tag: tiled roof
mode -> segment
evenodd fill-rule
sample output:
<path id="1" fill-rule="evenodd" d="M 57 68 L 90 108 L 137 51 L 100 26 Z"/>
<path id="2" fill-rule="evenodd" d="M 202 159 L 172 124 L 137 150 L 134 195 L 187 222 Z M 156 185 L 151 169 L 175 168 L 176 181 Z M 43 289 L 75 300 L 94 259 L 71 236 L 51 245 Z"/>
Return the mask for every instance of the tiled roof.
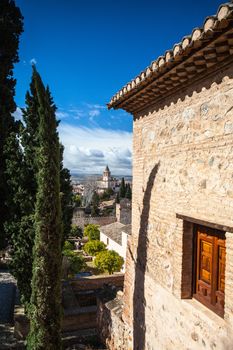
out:
<path id="1" fill-rule="evenodd" d="M 103 233 L 108 237 L 113 240 L 120 245 L 122 245 L 122 232 L 124 232 L 128 234 L 131 234 L 131 225 L 125 225 L 119 222 L 114 222 L 114 223 L 107 225 L 101 227 L 100 230 Z"/>
<path id="2" fill-rule="evenodd" d="M 233 54 L 233 34 L 232 30 L 233 26 L 233 4 L 230 2 L 220 6 L 215 16 L 206 17 L 202 27 L 193 29 L 192 34 L 184 37 L 180 43 L 174 45 L 172 49 L 165 52 L 164 55 L 159 57 L 154 61 L 134 79 L 126 85 L 114 95 L 108 104 L 108 108 L 114 108 L 115 109 L 122 108 L 131 113 L 137 112 L 141 108 L 147 103 L 155 99 L 156 97 L 169 91 L 169 89 L 175 88 L 195 75 L 211 67 L 220 61 Z M 135 105 L 134 95 L 136 95 L 139 102 Z M 220 40 L 219 38 L 223 33 L 227 33 Z M 170 76 L 167 72 L 171 72 Z M 185 64 L 182 62 L 188 62 Z"/>

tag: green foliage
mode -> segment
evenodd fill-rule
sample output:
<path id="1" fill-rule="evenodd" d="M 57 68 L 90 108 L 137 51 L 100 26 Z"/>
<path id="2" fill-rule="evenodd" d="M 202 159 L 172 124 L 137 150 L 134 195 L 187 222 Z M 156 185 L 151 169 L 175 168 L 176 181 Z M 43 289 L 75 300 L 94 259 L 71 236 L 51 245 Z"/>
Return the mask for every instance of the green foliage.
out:
<path id="1" fill-rule="evenodd" d="M 126 190 L 125 182 L 124 178 L 122 178 L 120 187 L 119 194 L 120 198 L 125 198 Z"/>
<path id="2" fill-rule="evenodd" d="M 91 207 L 91 216 L 94 217 L 99 215 L 99 210 L 98 206 L 94 205 Z"/>
<path id="3" fill-rule="evenodd" d="M 101 251 L 107 250 L 106 249 L 106 245 L 102 242 L 98 240 L 93 240 L 86 243 L 83 248 L 86 253 L 92 256 L 94 256 Z"/>
<path id="4" fill-rule="evenodd" d="M 100 201 L 100 199 L 98 194 L 95 190 L 92 197 L 92 205 L 94 206 L 98 206 Z"/>
<path id="5" fill-rule="evenodd" d="M 91 214 L 93 216 L 97 216 L 99 214 L 99 210 L 98 205 L 99 207 L 100 198 L 97 192 L 95 190 L 92 197 L 92 201 Z"/>
<path id="6" fill-rule="evenodd" d="M 112 194 L 113 196 L 114 192 L 110 187 L 109 189 L 107 189 L 102 193 L 100 198 L 102 199 L 100 200 L 109 200 Z"/>
<path id="7" fill-rule="evenodd" d="M 12 274 L 16 277 L 19 290 L 20 290 L 21 300 L 25 305 L 27 310 L 27 305 L 30 300 L 31 287 L 30 283 L 32 275 L 32 254 L 28 254 L 28 252 L 32 252 L 34 236 L 33 233 L 33 218 L 30 214 L 33 207 L 33 202 L 28 184 L 28 180 L 29 172 L 26 165 L 22 149 L 19 144 L 19 141 L 16 134 L 12 132 L 8 138 L 5 147 L 5 152 L 7 152 L 6 166 L 7 184 L 9 186 L 8 197 L 6 201 L 8 208 L 9 217 L 4 226 L 6 232 L 12 248 L 11 254 L 12 258 L 10 266 Z"/>
<path id="8" fill-rule="evenodd" d="M 132 199 L 132 194 L 130 185 L 129 182 L 126 186 L 126 191 L 125 198 L 126 198 L 130 200 Z"/>
<path id="9" fill-rule="evenodd" d="M 77 194 L 76 193 L 73 197 L 73 201 L 75 205 L 75 207 L 80 207 L 82 203 L 82 200 L 81 195 Z"/>
<path id="10" fill-rule="evenodd" d="M 116 252 L 113 250 L 106 250 L 98 253 L 94 261 L 95 266 L 102 271 L 106 271 L 110 274 L 112 274 L 117 271 L 120 271 L 124 263 L 124 259 Z"/>
<path id="11" fill-rule="evenodd" d="M 57 130 L 57 123 L 55 115 L 55 108 L 48 88 L 45 88 L 41 79 L 35 68 L 33 66 L 33 78 L 38 105 L 39 126 L 38 135 L 38 142 L 39 146 L 36 153 L 36 160 L 38 167 L 37 183 L 38 189 L 36 198 L 35 227 L 36 233 L 35 238 L 33 268 L 32 289 L 30 309 L 29 315 L 30 321 L 30 332 L 27 341 L 27 349 L 33 350 L 46 349 L 50 350 L 55 349 L 61 349 L 61 337 L 60 333 L 61 323 L 61 242 L 62 238 L 61 221 L 60 177 L 60 148 Z"/>
<path id="12" fill-rule="evenodd" d="M 63 152 L 64 148 L 60 143 L 60 185 L 61 205 L 62 215 L 63 233 L 62 244 L 69 235 L 71 229 L 71 225 L 73 213 L 73 197 L 71 179 L 70 173 L 68 169 L 63 167 Z"/>
<path id="13" fill-rule="evenodd" d="M 28 251 L 32 251 L 33 245 L 34 233 L 33 226 L 34 222 L 34 218 L 26 215 L 27 216 L 22 217 L 20 221 L 16 222 L 12 222 L 8 227 L 11 235 L 12 247 L 12 259 L 10 263 L 10 268 L 12 273 L 17 280 L 17 285 L 20 291 L 21 296 L 21 300 L 25 307 L 27 313 L 28 309 L 31 293 L 31 286 L 30 282 L 32 278 L 32 271 L 31 267 L 32 263 L 32 256 L 28 255 Z"/>
<path id="14" fill-rule="evenodd" d="M 73 250 L 75 248 L 74 243 L 68 242 L 70 241 L 66 241 L 64 242 L 63 251 L 66 250 Z"/>
<path id="15" fill-rule="evenodd" d="M 116 198 L 116 203 L 120 203 L 120 198 L 119 193 L 118 191 Z"/>
<path id="16" fill-rule="evenodd" d="M 33 256 L 32 252 L 35 238 L 35 227 L 34 222 L 36 195 L 38 187 L 36 177 L 39 170 L 37 156 L 37 152 L 40 146 L 39 129 L 40 124 L 39 105 L 39 99 L 36 90 L 35 79 L 32 79 L 30 86 L 30 92 L 26 93 L 25 109 L 23 109 L 23 119 L 24 123 L 20 125 L 19 132 L 16 136 L 14 135 L 8 140 L 6 150 L 8 157 L 7 179 L 9 186 L 9 196 L 7 202 L 12 214 L 10 216 L 8 221 L 5 226 L 12 248 L 12 255 L 11 270 L 17 281 L 21 296 L 22 302 L 27 305 L 30 300 Z M 63 167 L 62 161 L 63 147 L 64 146 L 60 145 L 60 193 L 62 209 L 62 217 L 64 233 L 62 243 L 69 233 L 71 228 L 71 222 L 73 209 L 72 200 L 72 190 L 69 171 Z M 28 263 L 20 263 L 21 257 Z M 52 103 L 50 95 L 47 99 Z M 53 107 L 55 112 L 55 105 Z"/>
<path id="17" fill-rule="evenodd" d="M 64 250 L 63 251 L 63 255 L 67 257 L 70 265 L 69 270 L 70 268 L 70 273 L 73 274 L 78 273 L 86 267 L 86 263 L 85 262 L 84 257 L 77 253 L 72 250 L 68 249 Z"/>
<path id="18" fill-rule="evenodd" d="M 98 240 L 100 239 L 100 235 L 99 226 L 94 224 L 91 224 L 87 225 L 84 229 L 84 236 L 86 236 L 90 239 L 88 240 Z"/>
<path id="19" fill-rule="evenodd" d="M 12 114 L 16 109 L 16 105 L 14 101 L 15 87 L 16 81 L 13 77 L 13 72 L 14 64 L 18 62 L 18 54 L 19 38 L 23 30 L 23 18 L 18 7 L 16 7 L 14 1 L 2 0 L 0 2 L 0 84 L 0 249 L 5 247 L 8 242 L 6 235 L 6 221 L 10 222 L 14 216 L 13 210 L 9 211 L 8 203 L 11 196 L 10 184 L 8 184 L 7 165 L 10 162 L 8 156 L 16 151 L 18 146 L 15 143 L 16 149 L 11 149 L 11 153 L 8 154 L 9 149 L 9 137 L 17 139 L 18 123 L 14 121 Z M 8 147 L 8 151 L 7 152 L 5 147 Z"/>
<path id="20" fill-rule="evenodd" d="M 81 238 L 83 237 L 83 233 L 82 228 L 74 224 L 73 225 L 72 223 L 71 228 L 69 236 L 73 237 L 77 237 Z"/>

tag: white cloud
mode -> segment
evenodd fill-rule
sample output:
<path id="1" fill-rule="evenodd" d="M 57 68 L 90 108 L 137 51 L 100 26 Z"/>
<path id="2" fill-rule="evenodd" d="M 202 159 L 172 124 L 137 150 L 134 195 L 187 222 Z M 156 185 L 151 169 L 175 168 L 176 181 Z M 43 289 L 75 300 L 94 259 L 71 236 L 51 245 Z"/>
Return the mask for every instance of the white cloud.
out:
<path id="1" fill-rule="evenodd" d="M 34 58 L 33 57 L 30 61 L 31 66 L 32 65 L 36 65 L 37 64 L 37 60 Z"/>
<path id="2" fill-rule="evenodd" d="M 60 119 L 58 120 L 63 119 L 64 119 L 69 117 L 69 113 L 61 111 L 56 111 L 56 115 L 57 119 Z"/>
<path id="3" fill-rule="evenodd" d="M 113 175 L 126 175 L 131 174 L 131 160 L 132 156 L 131 152 L 132 148 L 132 133 L 115 130 L 108 130 L 100 128 L 92 128 L 94 129 L 72 126 L 68 124 L 61 124 L 59 127 L 60 140 L 65 147 L 64 154 L 64 165 L 72 171 L 70 172 L 85 173 L 102 173 L 104 167 L 108 164 Z"/>
<path id="4" fill-rule="evenodd" d="M 101 109 L 99 110 L 103 109 L 106 109 L 106 106 L 102 105 L 96 104 L 85 103 L 86 106 L 91 109 L 99 109 L 97 110 Z"/>
<path id="5" fill-rule="evenodd" d="M 22 120 L 22 111 L 18 106 L 16 110 L 13 114 L 14 118 L 17 120 Z"/>
<path id="6" fill-rule="evenodd" d="M 100 111 L 97 109 L 92 109 L 94 110 L 90 110 L 88 114 L 89 114 L 89 116 L 93 118 L 94 117 L 100 115 Z"/>

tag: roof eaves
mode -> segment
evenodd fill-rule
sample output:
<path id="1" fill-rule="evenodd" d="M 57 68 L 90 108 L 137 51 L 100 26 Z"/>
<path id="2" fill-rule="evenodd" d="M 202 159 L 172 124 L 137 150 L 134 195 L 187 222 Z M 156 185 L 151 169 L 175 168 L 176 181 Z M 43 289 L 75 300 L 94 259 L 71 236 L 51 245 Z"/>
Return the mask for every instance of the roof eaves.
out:
<path id="1" fill-rule="evenodd" d="M 160 56 L 154 61 L 134 79 L 128 83 L 112 97 L 111 101 L 108 104 L 108 109 L 115 108 L 115 109 L 120 108 L 121 102 L 127 100 L 127 98 L 131 96 L 140 90 L 151 81 L 160 76 L 165 70 L 169 71 L 174 65 L 184 59 L 187 54 L 201 46 L 206 41 L 210 40 L 214 33 L 221 31 L 228 26 L 228 18 L 233 17 L 233 4 L 231 1 L 230 3 L 222 4 L 219 8 L 216 15 L 207 17 L 204 22 L 202 27 L 193 28 L 191 35 L 185 36 L 180 43 L 174 45 L 172 50 L 167 50 L 163 56 Z"/>

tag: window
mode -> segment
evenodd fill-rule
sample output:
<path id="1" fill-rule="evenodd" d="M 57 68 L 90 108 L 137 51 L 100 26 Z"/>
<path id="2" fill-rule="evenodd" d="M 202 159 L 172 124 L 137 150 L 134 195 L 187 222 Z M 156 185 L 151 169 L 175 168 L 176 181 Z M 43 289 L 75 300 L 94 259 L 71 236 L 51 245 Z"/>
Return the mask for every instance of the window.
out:
<path id="1" fill-rule="evenodd" d="M 193 297 L 222 317 L 224 314 L 224 300 L 225 278 L 225 258 L 226 254 L 225 241 L 225 232 L 199 225 L 194 225 L 194 272 L 193 276 L 194 278 L 193 282 L 194 290 Z"/>

